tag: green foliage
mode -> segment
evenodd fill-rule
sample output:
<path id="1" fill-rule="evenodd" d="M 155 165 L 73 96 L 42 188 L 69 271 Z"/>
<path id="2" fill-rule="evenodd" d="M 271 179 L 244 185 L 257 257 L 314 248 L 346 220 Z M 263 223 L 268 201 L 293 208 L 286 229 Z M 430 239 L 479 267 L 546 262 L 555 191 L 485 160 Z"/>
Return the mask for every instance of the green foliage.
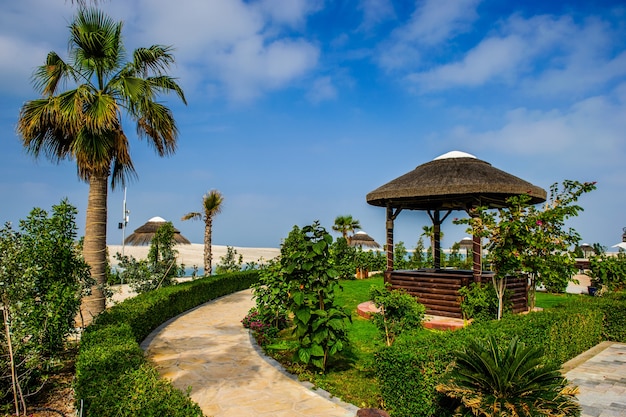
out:
<path id="1" fill-rule="evenodd" d="M 237 251 L 232 246 L 227 246 L 227 252 L 224 257 L 220 257 L 220 262 L 216 266 L 216 274 L 221 274 L 241 271 L 243 268 L 243 255 L 237 253 Z"/>
<path id="2" fill-rule="evenodd" d="M 347 239 L 340 237 L 330 246 L 330 252 L 333 268 L 337 271 L 339 279 L 354 279 L 355 275 L 355 271 L 357 267 L 362 264 L 360 255 L 357 249 L 348 245 Z M 367 264 L 363 267 L 367 268 Z"/>
<path id="3" fill-rule="evenodd" d="M 63 199 L 58 205 L 53 206 L 51 214 L 39 208 L 33 209 L 27 218 L 19 222 L 19 231 L 14 231 L 8 223 L 0 231 L 0 298 L 3 308 L 4 332 L 1 349 L 3 354 L 12 354 L 16 368 L 15 384 L 19 383 L 21 392 L 26 395 L 40 382 L 38 378 L 52 366 L 57 355 L 62 351 L 66 338 L 74 329 L 74 319 L 78 311 L 82 287 L 89 287 L 89 270 L 77 247 L 75 218 L 77 210 Z M 11 363 L 6 355 L 0 361 L 2 376 L 0 387 L 5 395 L 11 390 Z"/>
<path id="4" fill-rule="evenodd" d="M 424 255 L 424 249 L 425 251 L 424 243 L 422 237 L 420 237 L 413 252 L 411 253 L 408 264 L 408 269 L 417 269 L 424 268 L 426 261 Z"/>
<path id="5" fill-rule="evenodd" d="M 256 303 L 256 310 L 260 317 L 259 320 L 263 323 L 269 324 L 279 329 L 286 320 L 288 311 L 287 306 L 289 295 L 289 284 L 285 276 L 282 272 L 282 266 L 279 260 L 270 260 L 268 264 L 259 271 L 259 278 L 258 282 L 252 285 L 254 298 Z"/>
<path id="6" fill-rule="evenodd" d="M 75 389 L 77 401 L 84 400 L 84 416 L 180 416 L 203 416 L 200 408 L 185 395 L 172 387 L 170 383 L 159 378 L 156 370 L 149 366 L 138 343 L 146 338 L 150 332 L 169 319 L 210 300 L 248 288 L 258 279 L 258 271 L 249 271 L 238 273 L 212 276 L 138 295 L 115 306 L 98 316 L 94 324 L 90 325 L 82 336 L 80 350 L 77 358 Z"/>
<path id="7" fill-rule="evenodd" d="M 442 381 L 437 387 L 437 391 L 452 399 L 455 415 L 466 415 L 492 417 L 504 415 L 533 417 L 539 415 L 549 417 L 579 416 L 581 410 L 576 401 L 575 389 L 567 387 L 567 382 L 560 372 L 559 366 L 544 363 L 542 349 L 535 346 L 527 347 L 516 338 L 512 339 L 506 347 L 499 346 L 495 338 L 491 336 L 485 344 L 472 339 L 464 350 L 456 352 L 454 356 L 454 366 L 444 377 Z"/>
<path id="8" fill-rule="evenodd" d="M 402 241 L 398 241 L 394 246 L 394 269 L 399 270 L 409 269 L 408 252 Z"/>
<path id="9" fill-rule="evenodd" d="M 370 291 L 370 296 L 376 307 L 380 308 L 380 312 L 372 314 L 372 321 L 376 326 L 388 346 L 390 346 L 399 335 L 406 331 L 415 330 L 420 328 L 424 319 L 425 307 L 421 304 L 412 296 L 404 291 L 396 290 L 391 290 L 387 287 L 382 288 L 376 287 L 372 287 Z"/>
<path id="10" fill-rule="evenodd" d="M 469 219 L 456 220 L 455 223 L 468 224 L 472 234 L 490 239 L 485 247 L 489 253 L 488 258 L 494 272 L 494 286 L 501 301 L 504 294 L 504 283 L 508 275 L 515 275 L 521 272 L 529 274 L 532 283 L 530 287 L 541 284 L 549 291 L 563 292 L 575 270 L 575 260 L 569 248 L 578 244 L 581 238 L 575 230 L 565 228 L 565 221 L 583 210 L 581 206 L 575 204 L 581 195 L 595 189 L 595 183 L 583 183 L 565 180 L 561 190 L 557 183 L 551 187 L 549 200 L 541 210 L 530 204 L 531 197 L 525 195 L 513 197 L 507 200 L 509 206 L 494 212 L 482 207 L 475 209 Z"/>
<path id="11" fill-rule="evenodd" d="M 549 365 L 558 367 L 566 361 L 594 346 L 602 340 L 606 317 L 596 304 L 590 302 L 587 306 L 572 302 L 564 304 L 558 308 L 521 315 L 507 315 L 501 320 L 478 323 L 453 332 L 423 332 L 418 334 L 408 333 L 400 337 L 392 346 L 383 348 L 376 353 L 375 366 L 382 396 L 388 410 L 395 417 L 407 417 L 446 416 L 450 414 L 443 396 L 434 389 L 442 380 L 443 375 L 453 359 L 453 352 L 460 350 L 474 340 L 484 342 L 493 337 L 500 343 L 505 344 L 517 336 L 526 346 L 544 349 L 545 360 Z M 585 298 L 594 301 L 592 297 Z"/>
<path id="12" fill-rule="evenodd" d="M 289 287 L 288 309 L 293 313 L 294 333 L 299 342 L 298 357 L 304 364 L 311 364 L 322 371 L 326 369 L 329 357 L 343 350 L 347 341 L 346 320 L 350 318 L 348 314 L 335 304 L 335 290 L 338 285 L 337 273 L 330 264 L 330 249 L 333 239 L 317 221 L 313 225 L 305 226 L 301 232 L 301 237 L 293 240 L 298 243 L 290 253 L 281 254 L 282 270 Z"/>
<path id="13" fill-rule="evenodd" d="M 174 248 L 175 243 L 174 236 L 174 227 L 171 222 L 167 222 L 158 228 L 152 240 L 146 260 L 138 260 L 131 256 L 122 256 L 119 252 L 115 256 L 119 263 L 119 271 L 120 279 L 130 284 L 131 288 L 138 293 L 142 293 L 155 290 L 161 287 L 169 286 L 175 284 L 174 278 L 181 275 L 184 271 L 184 268 L 176 264 L 176 258 L 177 252 Z"/>
<path id="14" fill-rule="evenodd" d="M 498 314 L 498 297 L 495 289 L 493 285 L 488 283 L 484 284 L 476 283 L 472 282 L 469 286 L 459 289 L 459 294 L 462 298 L 461 305 L 461 309 L 464 319 L 472 319 L 476 322 L 486 321 L 496 319 Z M 510 303 L 505 293 L 504 312 L 510 311 Z"/>
<path id="15" fill-rule="evenodd" d="M 611 291 L 626 289 L 626 253 L 621 251 L 615 256 L 611 256 L 604 254 L 597 256 L 592 256 L 590 259 L 590 266 L 591 276 L 594 284 L 598 286 L 606 286 L 607 289 Z"/>

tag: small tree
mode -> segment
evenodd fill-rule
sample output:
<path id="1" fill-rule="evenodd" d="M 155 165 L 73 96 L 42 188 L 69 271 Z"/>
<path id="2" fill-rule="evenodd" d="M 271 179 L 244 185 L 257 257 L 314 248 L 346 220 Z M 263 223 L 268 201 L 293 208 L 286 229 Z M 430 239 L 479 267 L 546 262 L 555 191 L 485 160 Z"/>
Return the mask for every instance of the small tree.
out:
<path id="1" fill-rule="evenodd" d="M 132 289 L 139 293 L 155 290 L 161 287 L 171 285 L 175 283 L 174 278 L 181 275 L 182 269 L 176 262 L 176 257 L 178 253 L 174 248 L 175 242 L 174 238 L 175 230 L 172 222 L 166 222 L 158 228 L 151 242 L 150 248 L 146 260 L 137 260 L 131 256 L 123 256 L 119 253 L 116 254 L 121 271 L 120 276 L 123 281 L 129 283 Z"/>
<path id="2" fill-rule="evenodd" d="M 75 327 L 74 319 L 79 309 L 82 286 L 90 286 L 89 268 L 80 254 L 76 241 L 75 208 L 64 199 L 59 205 L 53 206 L 51 215 L 39 208 L 33 209 L 27 219 L 20 221 L 20 231 L 16 233 L 8 223 L 0 232 L 0 299 L 2 303 L 4 326 L 3 350 L 8 353 L 9 361 L 0 360 L 2 365 L 3 381 L 11 381 L 5 392 L 9 391 L 13 393 L 16 414 L 25 413 L 25 400 L 46 370 L 53 366 L 54 360 L 62 350 L 67 337 Z"/>
<path id="3" fill-rule="evenodd" d="M 220 257 L 220 262 L 216 266 L 216 273 L 221 274 L 233 272 L 238 272 L 242 270 L 243 266 L 243 255 L 239 254 L 233 247 L 227 245 L 227 253 L 222 257 Z"/>
<path id="4" fill-rule="evenodd" d="M 409 259 L 409 268 L 414 269 L 418 269 L 423 268 L 425 263 L 424 250 L 425 250 L 424 243 L 422 237 L 420 237 Z"/>
<path id="5" fill-rule="evenodd" d="M 330 251 L 333 267 L 338 273 L 340 279 L 354 279 L 355 270 L 357 266 L 355 262 L 357 258 L 357 249 L 348 245 L 348 241 L 344 237 L 339 237 L 331 246 Z"/>
<path id="6" fill-rule="evenodd" d="M 494 272 L 493 283 L 499 300 L 498 319 L 501 317 L 507 276 L 522 273 L 529 274 L 531 283 L 531 307 L 534 307 L 534 287 L 542 283 L 548 290 L 563 292 L 574 271 L 574 259 L 568 248 L 578 244 L 580 238 L 574 229 L 565 229 L 565 221 L 584 209 L 575 203 L 582 194 L 595 189 L 595 183 L 583 183 L 565 180 L 562 189 L 556 183 L 552 186 L 549 200 L 541 211 L 530 204 L 530 197 L 526 195 L 516 196 L 507 200 L 508 206 L 495 212 L 484 207 L 474 209 L 469 219 L 457 219 L 454 223 L 470 225 L 469 232 L 489 240 L 486 246 L 489 254 L 488 259 Z"/>
<path id="7" fill-rule="evenodd" d="M 407 293 L 399 290 L 390 290 L 388 287 L 380 288 L 372 286 L 370 290 L 370 296 L 375 306 L 379 308 L 380 312 L 373 314 L 372 318 L 374 323 L 382 335 L 387 346 L 391 346 L 397 337 L 404 332 L 410 330 L 419 329 L 422 325 L 424 318 L 425 310 L 425 306 L 419 303 L 414 297 Z"/>
<path id="8" fill-rule="evenodd" d="M 408 252 L 403 242 L 399 240 L 394 246 L 394 268 L 400 270 L 408 268 L 409 263 L 407 258 Z"/>
<path id="9" fill-rule="evenodd" d="M 313 224 L 302 229 L 300 238 L 294 240 L 293 250 L 282 258 L 282 270 L 290 289 L 288 307 L 293 314 L 294 333 L 299 343 L 297 357 L 306 364 L 310 363 L 323 371 L 326 369 L 329 357 L 343 350 L 348 341 L 345 321 L 351 318 L 335 301 L 335 292 L 339 286 L 337 273 L 330 263 L 330 249 L 333 239 L 317 221 Z"/>

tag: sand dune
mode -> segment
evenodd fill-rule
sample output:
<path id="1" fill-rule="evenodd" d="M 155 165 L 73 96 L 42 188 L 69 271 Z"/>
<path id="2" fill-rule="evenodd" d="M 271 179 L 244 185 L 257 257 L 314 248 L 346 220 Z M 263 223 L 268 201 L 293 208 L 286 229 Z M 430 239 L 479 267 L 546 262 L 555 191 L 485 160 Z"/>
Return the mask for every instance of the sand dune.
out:
<path id="1" fill-rule="evenodd" d="M 178 252 L 178 262 L 186 265 L 186 267 L 192 267 L 195 265 L 202 269 L 204 263 L 203 260 L 204 244 L 194 244 L 188 245 L 176 245 L 175 248 Z M 280 249 L 276 248 L 261 248 L 239 247 L 233 247 L 237 254 L 242 254 L 244 263 L 251 262 L 261 263 L 280 255 Z M 149 250 L 149 246 L 127 246 L 124 246 L 124 254 L 133 256 L 137 259 L 145 259 Z M 212 245 L 212 264 L 216 265 L 220 262 L 220 258 L 226 255 L 227 251 L 227 246 L 217 245 Z M 122 245 L 108 245 L 110 264 L 113 266 L 118 264 L 117 260 L 113 257 L 117 252 L 122 253 Z"/>

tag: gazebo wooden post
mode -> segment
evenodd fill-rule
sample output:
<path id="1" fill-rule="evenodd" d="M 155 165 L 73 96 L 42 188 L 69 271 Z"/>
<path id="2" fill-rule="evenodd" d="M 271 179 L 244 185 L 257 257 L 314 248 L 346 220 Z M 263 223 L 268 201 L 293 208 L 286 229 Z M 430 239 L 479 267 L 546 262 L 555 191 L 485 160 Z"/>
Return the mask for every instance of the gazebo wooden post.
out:
<path id="1" fill-rule="evenodd" d="M 433 223 L 433 235 L 434 245 L 433 252 L 434 250 L 433 257 L 434 269 L 440 269 L 441 265 L 441 255 L 440 251 L 441 245 L 440 241 L 441 237 L 441 223 L 440 214 L 439 210 L 435 210 L 433 216 L 431 216 Z"/>
<path id="2" fill-rule="evenodd" d="M 482 250 L 481 237 L 475 234 L 473 236 L 472 254 L 473 252 L 473 276 L 474 282 L 480 282 L 482 274 Z"/>
<path id="3" fill-rule="evenodd" d="M 394 224 L 393 208 L 389 205 L 387 205 L 386 210 L 386 235 L 387 257 L 387 265 L 386 270 L 384 276 L 384 282 L 389 284 L 391 272 L 393 271 L 394 265 Z"/>

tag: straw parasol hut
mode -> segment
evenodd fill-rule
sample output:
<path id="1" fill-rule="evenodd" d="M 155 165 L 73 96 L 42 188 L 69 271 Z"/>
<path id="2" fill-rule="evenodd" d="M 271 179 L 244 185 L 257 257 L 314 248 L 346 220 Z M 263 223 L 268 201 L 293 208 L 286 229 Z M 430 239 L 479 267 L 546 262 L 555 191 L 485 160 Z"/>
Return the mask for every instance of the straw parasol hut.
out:
<path id="1" fill-rule="evenodd" d="M 137 246 L 150 244 L 156 232 L 163 224 L 167 222 L 166 220 L 160 217 L 154 217 L 138 228 L 124 240 L 124 244 Z M 174 228 L 174 241 L 178 244 L 192 244 L 189 240 L 182 235 L 178 229 Z"/>
<path id="2" fill-rule="evenodd" d="M 363 231 L 359 231 L 349 238 L 348 241 L 350 246 L 356 246 L 374 248 L 380 248 L 380 246 L 373 238 Z"/>

